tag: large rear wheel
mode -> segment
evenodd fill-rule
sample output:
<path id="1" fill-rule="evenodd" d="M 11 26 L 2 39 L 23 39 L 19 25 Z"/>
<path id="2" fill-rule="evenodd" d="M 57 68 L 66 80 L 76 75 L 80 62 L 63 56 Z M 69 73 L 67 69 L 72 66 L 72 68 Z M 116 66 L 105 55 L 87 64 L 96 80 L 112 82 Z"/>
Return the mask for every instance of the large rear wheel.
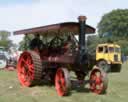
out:
<path id="1" fill-rule="evenodd" d="M 108 86 L 108 81 L 107 74 L 105 72 L 98 68 L 94 68 L 91 73 L 90 76 L 90 87 L 91 91 L 98 94 L 102 94 L 105 93 Z"/>
<path id="2" fill-rule="evenodd" d="M 42 66 L 41 62 L 40 57 L 38 54 L 33 51 L 26 51 L 22 53 L 19 59 L 17 67 L 18 74 L 18 78 L 22 86 L 26 86 L 28 87 L 33 85 L 41 79 L 42 73 Z"/>
<path id="3" fill-rule="evenodd" d="M 55 86 L 57 93 L 59 96 L 63 96 L 67 95 L 71 87 L 71 85 L 69 73 L 67 69 L 63 68 L 58 68 L 57 73 L 56 71 L 55 82 Z"/>

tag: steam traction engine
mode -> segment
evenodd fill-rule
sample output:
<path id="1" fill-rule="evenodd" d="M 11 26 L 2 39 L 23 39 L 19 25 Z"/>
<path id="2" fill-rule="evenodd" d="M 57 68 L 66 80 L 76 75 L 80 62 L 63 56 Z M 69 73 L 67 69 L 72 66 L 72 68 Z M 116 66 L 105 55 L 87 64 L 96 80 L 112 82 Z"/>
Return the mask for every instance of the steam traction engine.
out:
<path id="1" fill-rule="evenodd" d="M 86 81 L 87 82 L 89 82 L 90 90 L 98 94 L 104 93 L 106 91 L 108 82 L 107 79 L 106 73 L 100 68 L 99 67 L 94 65 L 95 61 L 91 56 L 87 50 L 85 42 L 85 34 L 95 33 L 95 28 L 85 24 L 86 18 L 85 16 L 81 16 L 77 19 L 79 19 L 79 23 L 75 22 L 68 22 L 56 24 L 40 27 L 29 29 L 22 30 L 14 32 L 14 34 L 23 34 L 27 35 L 32 34 L 34 35 L 39 34 L 46 39 L 41 41 L 46 41 L 41 48 L 31 50 L 27 50 L 22 53 L 19 59 L 17 66 L 18 78 L 22 86 L 27 86 L 27 87 L 35 85 L 41 80 L 49 80 L 55 84 L 55 87 L 58 95 L 61 96 L 67 95 L 71 88 L 73 81 L 71 80 L 70 73 L 72 70 L 75 74 L 78 81 L 76 81 L 80 84 L 85 84 L 85 78 L 89 73 L 89 81 Z M 78 42 L 75 38 L 75 35 L 78 35 Z"/>

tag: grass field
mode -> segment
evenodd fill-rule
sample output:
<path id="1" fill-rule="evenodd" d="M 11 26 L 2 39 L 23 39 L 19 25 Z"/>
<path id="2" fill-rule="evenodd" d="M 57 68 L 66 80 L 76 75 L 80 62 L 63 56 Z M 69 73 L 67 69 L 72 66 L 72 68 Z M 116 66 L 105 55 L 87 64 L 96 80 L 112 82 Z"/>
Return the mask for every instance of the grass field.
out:
<path id="1" fill-rule="evenodd" d="M 107 92 L 105 95 L 97 95 L 88 91 L 78 92 L 79 91 L 73 90 L 71 91 L 71 95 L 65 97 L 61 97 L 57 96 L 54 86 L 46 86 L 48 85 L 37 86 L 29 88 L 21 87 L 17 78 L 17 75 L 15 71 L 13 72 L 6 71 L 2 70 L 0 72 L 0 102 L 128 102 L 128 67 L 128 62 L 124 64 L 123 63 L 123 67 L 121 73 L 112 73 L 108 74 L 109 80 L 109 84 Z"/>

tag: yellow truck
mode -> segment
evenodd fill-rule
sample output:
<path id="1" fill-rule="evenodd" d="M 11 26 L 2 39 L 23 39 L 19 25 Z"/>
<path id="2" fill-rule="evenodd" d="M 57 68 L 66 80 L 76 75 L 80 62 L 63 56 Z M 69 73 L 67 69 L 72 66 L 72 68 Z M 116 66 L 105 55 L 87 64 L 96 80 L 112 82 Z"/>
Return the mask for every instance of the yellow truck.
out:
<path id="1" fill-rule="evenodd" d="M 122 63 L 121 58 L 121 49 L 119 45 L 117 44 L 109 43 L 106 43 L 102 44 L 98 44 L 97 48 L 96 49 L 96 56 L 97 66 L 101 67 L 104 71 L 108 72 L 112 71 L 116 72 L 120 72 Z"/>

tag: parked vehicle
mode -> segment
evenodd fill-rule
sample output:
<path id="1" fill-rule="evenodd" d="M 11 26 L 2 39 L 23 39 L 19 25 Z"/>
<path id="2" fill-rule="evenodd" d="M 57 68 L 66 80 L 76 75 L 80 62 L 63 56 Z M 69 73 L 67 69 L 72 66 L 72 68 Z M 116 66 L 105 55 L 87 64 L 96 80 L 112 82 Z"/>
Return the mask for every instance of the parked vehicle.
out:
<path id="1" fill-rule="evenodd" d="M 120 72 L 121 68 L 122 61 L 121 60 L 121 49 L 119 45 L 117 44 L 110 43 L 107 43 L 103 44 L 99 44 L 96 49 L 96 57 L 97 65 L 102 68 L 107 72 L 112 71 Z"/>
<path id="2" fill-rule="evenodd" d="M 20 54 L 20 52 L 18 51 L 13 51 L 9 52 L 11 51 L 5 49 L 4 47 L 0 47 L 0 69 L 14 70 L 16 67 L 17 61 Z"/>
<path id="3" fill-rule="evenodd" d="M 8 56 L 6 56 L 5 49 L 4 47 L 0 47 L 0 69 L 3 69 L 7 66 Z"/>
<path id="4" fill-rule="evenodd" d="M 28 87 L 34 85 L 35 85 L 41 80 L 50 81 L 54 83 L 58 95 L 61 96 L 67 95 L 70 91 L 71 87 L 73 84 L 73 82 L 70 76 L 70 72 L 72 71 L 76 74 L 76 78 L 79 85 L 87 83 L 87 80 L 85 83 L 85 76 L 90 76 L 89 80 L 90 90 L 95 93 L 100 94 L 105 92 L 108 84 L 107 75 L 102 69 L 95 65 L 95 59 L 92 59 L 91 55 L 88 53 L 85 42 L 85 34 L 95 33 L 95 28 L 85 24 L 86 20 L 86 16 L 80 16 L 79 19 L 79 23 L 75 22 L 68 22 L 49 25 L 35 28 L 16 31 L 15 30 L 14 34 L 23 34 L 27 35 L 32 34 L 36 36 L 31 42 L 29 50 L 25 50 L 21 55 L 18 61 L 17 70 L 18 78 L 22 86 L 26 86 Z M 76 40 L 74 36 L 78 34 L 79 41 Z M 42 43 L 41 43 L 39 35 L 43 38 Z"/>

